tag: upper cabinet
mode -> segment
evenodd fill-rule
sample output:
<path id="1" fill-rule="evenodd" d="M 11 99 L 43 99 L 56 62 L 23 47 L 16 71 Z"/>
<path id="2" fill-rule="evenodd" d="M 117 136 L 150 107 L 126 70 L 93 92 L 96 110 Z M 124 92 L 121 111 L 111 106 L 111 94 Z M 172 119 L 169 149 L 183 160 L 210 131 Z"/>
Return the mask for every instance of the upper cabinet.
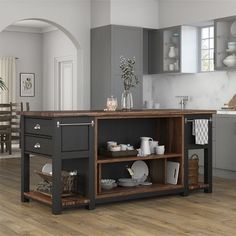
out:
<path id="1" fill-rule="evenodd" d="M 106 106 L 106 99 L 112 95 L 118 99 L 118 103 L 120 104 L 122 93 L 124 89 L 123 82 L 121 78 L 120 57 L 131 58 L 135 57 L 136 62 L 135 65 L 135 73 L 138 77 L 139 83 L 136 87 L 131 90 L 133 96 L 134 108 L 142 108 L 143 103 L 142 90 L 143 62 L 143 29 L 140 27 L 135 27 L 112 25 L 108 25 L 97 28 L 93 28 L 91 31 L 91 109 L 104 109 Z"/>
<path id="2" fill-rule="evenodd" d="M 236 55 L 235 57 L 236 51 L 236 18 L 235 16 L 233 17 L 229 17 L 225 18 L 217 19 L 214 21 L 215 37 L 215 69 L 218 70 L 232 69 L 236 69 Z"/>
<path id="3" fill-rule="evenodd" d="M 156 30 L 150 30 L 149 32 L 148 51 L 149 49 L 148 66 L 148 70 L 149 74 L 168 73 L 196 73 L 198 69 L 198 42 L 197 44 L 198 34 L 197 27 L 191 26 L 178 26 Z"/>

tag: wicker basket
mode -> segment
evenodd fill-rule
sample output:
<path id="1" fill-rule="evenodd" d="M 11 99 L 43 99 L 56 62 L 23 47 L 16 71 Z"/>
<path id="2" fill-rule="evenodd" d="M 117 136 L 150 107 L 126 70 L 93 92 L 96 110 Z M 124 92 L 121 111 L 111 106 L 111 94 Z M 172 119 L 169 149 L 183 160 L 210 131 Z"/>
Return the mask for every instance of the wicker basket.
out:
<path id="1" fill-rule="evenodd" d="M 62 171 L 61 174 L 62 193 L 63 196 L 66 196 L 71 195 L 77 192 L 78 175 L 71 175 L 70 172 L 64 171 Z M 35 171 L 43 180 L 43 182 L 40 182 L 36 188 L 36 191 L 38 191 L 48 195 L 51 195 L 52 179 L 52 175 L 44 172 L 36 171 Z"/>
<path id="2" fill-rule="evenodd" d="M 188 179 L 189 185 L 191 185 L 198 184 L 199 172 L 199 159 L 197 155 L 195 154 L 194 153 L 188 161 L 188 167 L 189 165 L 188 170 Z"/>

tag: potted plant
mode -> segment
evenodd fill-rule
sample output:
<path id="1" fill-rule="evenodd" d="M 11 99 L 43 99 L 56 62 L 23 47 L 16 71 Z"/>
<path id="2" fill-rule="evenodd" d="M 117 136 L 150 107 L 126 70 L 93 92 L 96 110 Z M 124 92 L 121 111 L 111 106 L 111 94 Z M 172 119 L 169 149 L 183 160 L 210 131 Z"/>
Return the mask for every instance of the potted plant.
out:
<path id="1" fill-rule="evenodd" d="M 7 90 L 7 88 L 2 78 L 0 76 L 0 90 Z"/>
<path id="2" fill-rule="evenodd" d="M 120 58 L 120 68 L 122 72 L 121 76 L 122 80 L 123 78 L 124 90 L 122 94 L 121 104 L 121 108 L 124 110 L 129 110 L 133 108 L 133 101 L 132 94 L 130 90 L 131 88 L 136 86 L 139 83 L 138 78 L 135 74 L 134 71 L 135 61 L 135 57 L 131 58 L 126 58 L 122 56 Z"/>

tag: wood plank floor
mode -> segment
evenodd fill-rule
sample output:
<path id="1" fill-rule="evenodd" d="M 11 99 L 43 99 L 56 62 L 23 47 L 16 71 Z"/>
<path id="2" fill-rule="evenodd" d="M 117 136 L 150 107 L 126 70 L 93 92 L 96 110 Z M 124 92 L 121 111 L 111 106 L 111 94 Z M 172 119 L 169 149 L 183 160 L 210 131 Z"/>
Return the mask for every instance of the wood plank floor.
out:
<path id="1" fill-rule="evenodd" d="M 52 215 L 49 207 L 36 202 L 24 203 L 20 203 L 20 159 L 0 159 L 0 236 L 22 235 L 27 236 L 33 235 L 38 236 L 68 236 L 72 235 L 81 236 L 168 236 L 202 236 L 232 236 L 236 235 L 236 181 L 219 179 L 214 180 L 214 194 L 205 194 L 201 192 L 194 193 L 187 197 L 177 196 L 172 196 L 111 204 L 97 206 L 95 210 L 90 211 L 86 209 L 81 209 L 66 211 L 61 215 Z M 47 161 L 43 159 L 32 158 L 32 169 L 40 169 L 43 164 Z M 38 179 L 34 177 L 32 184 L 36 183 Z"/>

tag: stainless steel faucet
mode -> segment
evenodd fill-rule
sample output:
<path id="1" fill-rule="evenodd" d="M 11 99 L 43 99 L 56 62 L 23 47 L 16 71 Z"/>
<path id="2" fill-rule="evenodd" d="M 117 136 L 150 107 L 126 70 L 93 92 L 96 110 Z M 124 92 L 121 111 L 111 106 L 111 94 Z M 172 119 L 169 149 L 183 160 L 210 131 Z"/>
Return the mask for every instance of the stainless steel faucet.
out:
<path id="1" fill-rule="evenodd" d="M 185 109 L 187 101 L 189 101 L 189 97 L 187 96 L 176 96 L 176 97 L 181 99 L 179 103 L 181 105 L 181 109 Z"/>

